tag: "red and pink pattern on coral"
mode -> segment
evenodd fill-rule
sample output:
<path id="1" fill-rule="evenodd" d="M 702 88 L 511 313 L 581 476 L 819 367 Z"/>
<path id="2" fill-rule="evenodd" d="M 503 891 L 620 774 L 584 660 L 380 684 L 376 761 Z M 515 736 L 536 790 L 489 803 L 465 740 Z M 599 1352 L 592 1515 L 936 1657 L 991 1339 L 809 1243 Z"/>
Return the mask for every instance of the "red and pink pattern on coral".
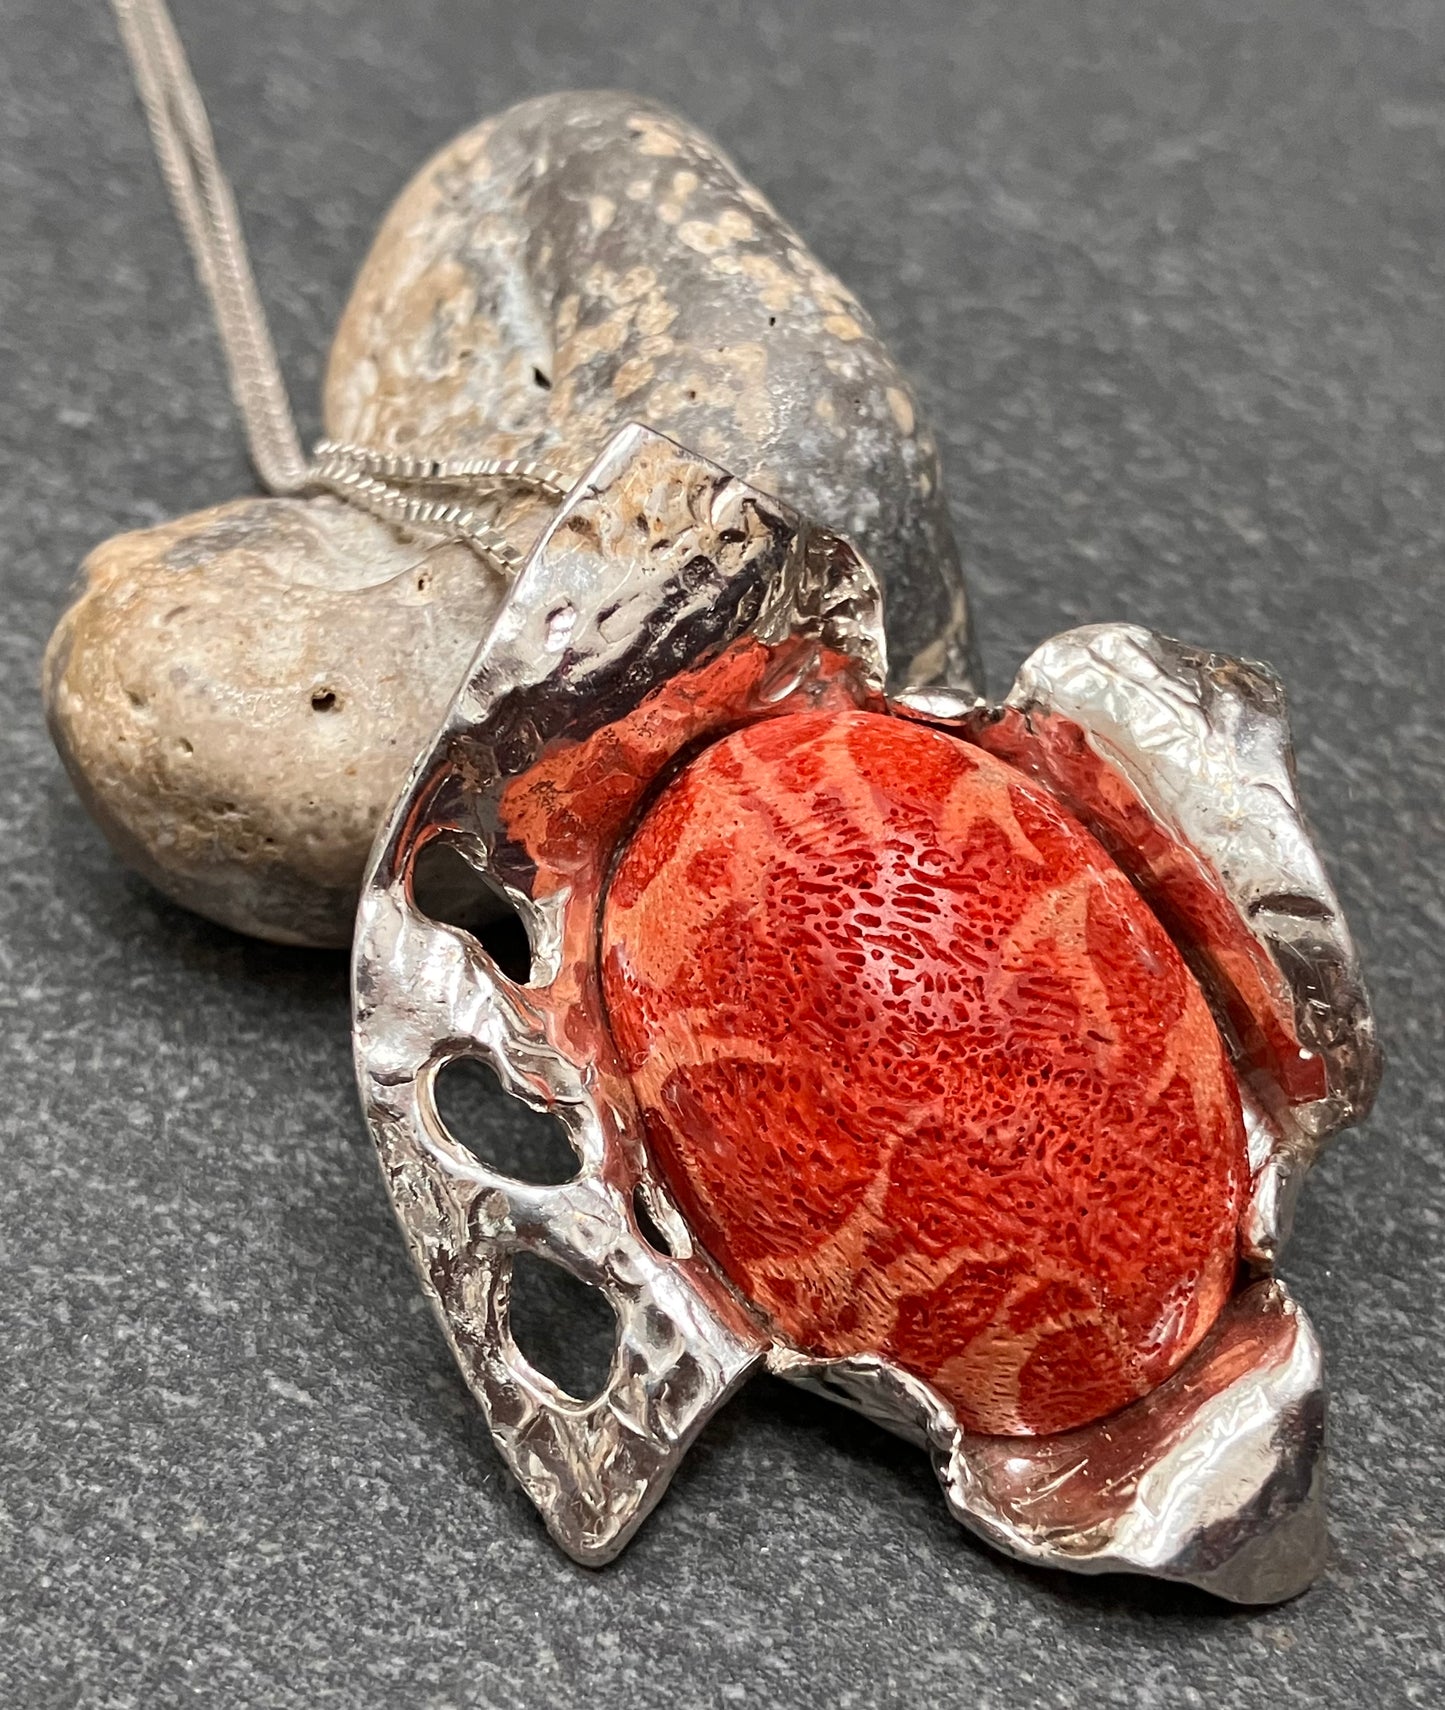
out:
<path id="1" fill-rule="evenodd" d="M 626 846 L 606 897 L 602 973 L 611 1024 L 641 1104 L 649 1146 L 699 1240 L 730 1279 L 795 1345 L 825 1356 L 880 1352 L 934 1386 L 971 1430 L 1018 1434 L 1060 1431 L 1108 1414 L 1161 1383 L 1202 1338 L 1232 1290 L 1246 1155 L 1237 1085 L 1203 995 L 1161 926 L 1102 848 L 1040 787 L 994 756 L 942 733 L 877 713 L 834 710 L 788 714 L 741 729 L 709 746 L 659 796 Z"/>

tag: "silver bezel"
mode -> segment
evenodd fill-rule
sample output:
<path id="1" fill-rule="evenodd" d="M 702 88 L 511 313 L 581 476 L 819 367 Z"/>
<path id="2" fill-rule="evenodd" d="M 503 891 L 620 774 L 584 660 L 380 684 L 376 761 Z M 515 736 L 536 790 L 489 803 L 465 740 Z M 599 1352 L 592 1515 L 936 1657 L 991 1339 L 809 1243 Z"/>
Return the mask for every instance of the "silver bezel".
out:
<path id="1" fill-rule="evenodd" d="M 664 437 L 636 424 L 615 434 L 537 544 L 431 750 L 418 764 L 379 841 L 364 888 L 355 947 L 355 1040 L 362 1098 L 398 1216 L 427 1294 L 501 1451 L 564 1550 L 592 1565 L 616 1554 L 666 1486 L 697 1430 L 751 1372 L 764 1367 L 857 1408 L 930 1450 L 955 1517 L 1014 1557 L 1082 1572 L 1128 1571 L 1181 1580 L 1244 1602 L 1274 1601 L 1304 1588 L 1322 1561 L 1323 1377 L 1317 1338 L 1278 1280 L 1245 1280 L 1209 1337 L 1167 1384 L 1116 1416 L 1059 1437 L 995 1440 L 965 1433 L 930 1388 L 882 1359 L 819 1360 L 780 1341 L 696 1248 L 646 1155 L 636 1109 L 607 1028 L 596 977 L 595 935 L 607 872 L 628 816 L 581 824 L 561 851 L 525 831 L 517 805 L 550 800 L 541 782 L 632 720 L 651 720 L 646 756 L 622 793 L 634 808 L 677 757 L 713 732 L 807 704 L 887 706 L 880 593 L 871 572 L 846 542 Z M 1321 1096 L 1299 1104 L 1240 1046 L 1256 1181 L 1246 1252 L 1261 1277 L 1277 1257 L 1289 1195 L 1325 1131 L 1367 1105 L 1376 1062 L 1354 953 L 1294 800 L 1282 711 L 1238 662 L 1195 654 L 1129 626 L 1103 627 L 1047 642 L 999 710 L 944 690 L 912 694 L 891 708 L 989 746 L 1046 781 L 1100 834 L 1177 929 L 1199 897 L 1229 955 L 1248 949 L 1271 1026 L 1329 1059 Z M 592 1401 L 574 1399 L 525 1361 L 508 1328 L 508 1282 L 517 1251 L 554 1261 L 607 1297 L 619 1321 L 609 1381 Z M 580 1161 L 576 1179 L 555 1188 L 515 1182 L 478 1163 L 438 1119 L 431 1090 L 439 1066 L 461 1053 L 488 1061 L 509 1092 L 562 1121 Z M 529 929 L 533 976 L 525 987 L 509 982 L 471 935 L 420 912 L 409 879 L 420 851 L 441 836 L 506 895 Z M 1106 810 L 1124 791 L 1151 828 L 1153 864 L 1121 847 Z M 748 667 L 722 700 L 689 689 L 741 661 Z M 633 1209 L 639 1190 L 672 1251 L 649 1243 Z M 1185 942 L 1208 988 L 1216 943 Z M 1170 892 L 1170 877 L 1187 868 L 1194 891 Z M 1092 797 L 1084 774 L 1110 780 Z"/>

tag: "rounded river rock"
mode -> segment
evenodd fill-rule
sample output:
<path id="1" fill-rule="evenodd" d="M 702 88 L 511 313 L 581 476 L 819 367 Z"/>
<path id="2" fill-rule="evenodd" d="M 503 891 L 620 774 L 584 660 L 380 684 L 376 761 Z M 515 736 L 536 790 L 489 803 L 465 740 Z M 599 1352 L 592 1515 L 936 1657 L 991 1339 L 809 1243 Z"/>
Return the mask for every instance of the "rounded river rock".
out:
<path id="1" fill-rule="evenodd" d="M 872 562 L 893 595 L 889 634 L 899 684 L 967 675 L 963 585 L 939 485 L 935 446 L 865 312 L 709 140 L 661 108 L 618 93 L 567 93 L 526 102 L 464 134 L 424 167 L 388 213 L 338 328 L 324 390 L 327 435 L 387 452 L 539 458 L 575 477 L 625 421 L 643 420 L 848 536 Z M 465 547 L 398 531 L 331 498 L 248 498 L 102 544 L 85 563 L 83 591 L 59 624 L 45 660 L 45 701 L 55 740 L 83 798 L 122 855 L 175 900 L 242 931 L 289 943 L 345 944 L 369 844 L 412 760 L 431 736 L 506 590 L 500 575 Z M 497 500 L 491 514 L 519 551 L 530 545 L 549 513 L 538 495 Z"/>

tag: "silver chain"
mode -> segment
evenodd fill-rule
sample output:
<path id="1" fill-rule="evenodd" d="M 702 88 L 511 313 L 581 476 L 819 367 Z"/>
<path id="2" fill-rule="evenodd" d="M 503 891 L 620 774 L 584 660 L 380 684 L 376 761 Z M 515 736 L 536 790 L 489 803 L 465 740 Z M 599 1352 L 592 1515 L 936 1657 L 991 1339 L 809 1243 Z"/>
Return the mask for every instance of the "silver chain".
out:
<path id="1" fill-rule="evenodd" d="M 221 168 L 206 110 L 164 0 L 111 0 L 165 183 L 213 311 L 235 403 L 242 420 L 251 460 L 262 486 L 277 496 L 326 491 L 398 527 L 426 531 L 462 541 L 510 575 L 520 566 L 520 555 L 470 500 L 495 487 L 518 487 L 559 501 L 570 483 L 560 472 L 521 460 L 437 458 L 388 454 L 353 445 L 322 440 L 310 462 L 304 455 L 247 250 L 233 193 Z"/>
<path id="2" fill-rule="evenodd" d="M 395 525 L 440 534 L 462 541 L 512 576 L 520 569 L 521 556 L 494 525 L 465 500 L 465 496 L 492 486 L 508 485 L 532 489 L 559 501 L 568 489 L 566 479 L 558 472 L 519 460 L 439 459 L 381 453 L 360 447 L 324 440 L 318 443 L 309 476 L 311 486 L 330 492 Z"/>

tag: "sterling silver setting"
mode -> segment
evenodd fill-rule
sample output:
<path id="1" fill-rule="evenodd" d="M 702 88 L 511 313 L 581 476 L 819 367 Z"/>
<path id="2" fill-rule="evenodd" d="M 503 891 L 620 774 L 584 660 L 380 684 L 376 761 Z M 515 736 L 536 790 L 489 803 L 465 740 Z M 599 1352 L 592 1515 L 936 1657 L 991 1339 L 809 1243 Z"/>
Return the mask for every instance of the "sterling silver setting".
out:
<path id="1" fill-rule="evenodd" d="M 394 1206 L 427 1296 L 502 1454 L 563 1549 L 590 1566 L 615 1556 L 662 1493 L 697 1431 L 751 1373 L 765 1368 L 851 1406 L 929 1451 L 954 1517 L 1009 1556 L 1061 1569 L 1157 1575 L 1245 1603 L 1275 1602 L 1304 1590 L 1323 1562 L 1324 1381 L 1318 1341 L 1304 1313 L 1274 1274 L 1299 1184 L 1327 1135 L 1367 1111 L 1380 1068 L 1357 957 L 1295 797 L 1282 693 L 1264 667 L 1184 647 L 1131 625 L 1093 626 L 1045 642 L 997 708 L 964 691 L 917 687 L 888 702 L 880 587 L 847 542 L 663 436 L 635 424 L 613 436 L 535 546 L 429 753 L 420 761 L 379 840 L 363 892 L 354 955 L 356 1057 L 362 1098 Z M 1050 1438 L 988 1438 L 965 1433 L 929 1387 L 879 1358 L 821 1361 L 779 1342 L 695 1246 L 644 1152 L 635 1106 L 604 1021 L 595 967 L 596 922 L 612 856 L 653 781 L 715 731 L 803 705 L 887 707 L 983 744 L 1044 782 L 1106 843 L 1175 936 L 1208 991 L 1238 1067 L 1250 1123 L 1254 1180 L 1239 1288 L 1207 1339 L 1165 1385 L 1110 1419 Z M 559 1265 L 606 1297 L 618 1320 L 611 1374 L 595 1399 L 573 1398 L 525 1360 L 508 1325 L 508 1279 L 520 1251 Z M 509 1093 L 561 1120 L 579 1160 L 575 1178 L 556 1187 L 517 1182 L 482 1164 L 446 1131 L 433 1096 L 439 1069 L 463 1055 L 489 1063 Z M 448 845 L 527 926 L 531 979 L 514 984 L 468 931 L 422 912 L 413 881 L 426 849 Z M 558 765 L 614 731 L 646 732 L 619 808 L 578 813 L 570 840 L 538 840 L 527 814 L 558 801 Z"/>

